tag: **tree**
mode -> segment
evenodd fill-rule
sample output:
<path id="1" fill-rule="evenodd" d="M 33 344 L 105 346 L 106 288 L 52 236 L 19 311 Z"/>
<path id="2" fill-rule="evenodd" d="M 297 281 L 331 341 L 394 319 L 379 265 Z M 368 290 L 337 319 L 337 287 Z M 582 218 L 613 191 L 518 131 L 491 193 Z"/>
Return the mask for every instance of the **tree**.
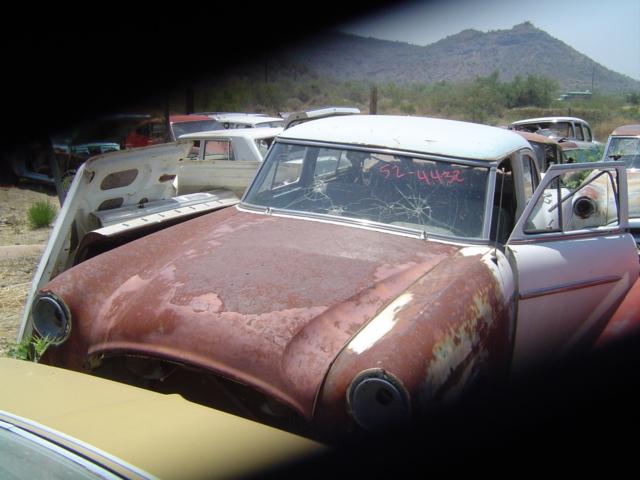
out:
<path id="1" fill-rule="evenodd" d="M 554 93 L 558 90 L 559 86 L 555 80 L 530 74 L 524 79 L 520 76 L 516 76 L 511 83 L 505 85 L 506 103 L 509 108 L 525 107 L 529 106 L 542 107 L 546 107 L 550 105 L 554 97 Z"/>

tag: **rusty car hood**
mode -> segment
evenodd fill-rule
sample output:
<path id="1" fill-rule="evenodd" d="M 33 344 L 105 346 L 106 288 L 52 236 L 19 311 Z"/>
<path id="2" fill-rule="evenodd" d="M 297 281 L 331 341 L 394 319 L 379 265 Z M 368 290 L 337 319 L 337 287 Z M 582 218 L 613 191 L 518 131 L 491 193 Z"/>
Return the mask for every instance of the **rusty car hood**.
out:
<path id="1" fill-rule="evenodd" d="M 79 370 L 89 354 L 139 353 L 178 361 L 219 373 L 252 386 L 290 405 L 308 418 L 312 415 L 314 399 L 333 360 L 355 333 L 407 288 L 448 257 L 456 254 L 461 247 L 337 224 L 243 212 L 231 207 L 152 234 L 86 261 L 54 278 L 44 289 L 56 293 L 68 303 L 73 319 L 72 336 L 65 344 L 52 350 L 55 363 Z"/>

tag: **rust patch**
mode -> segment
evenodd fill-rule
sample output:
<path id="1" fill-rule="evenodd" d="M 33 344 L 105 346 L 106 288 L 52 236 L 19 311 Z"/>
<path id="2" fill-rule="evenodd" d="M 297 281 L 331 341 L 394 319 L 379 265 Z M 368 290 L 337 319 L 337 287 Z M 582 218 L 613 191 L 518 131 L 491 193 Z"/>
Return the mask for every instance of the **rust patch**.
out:
<path id="1" fill-rule="evenodd" d="M 636 334 L 640 331 L 640 279 L 636 281 L 623 300 L 611 318 L 595 343 L 594 349 L 598 349 L 612 345 L 617 341 L 624 338 L 629 338 L 631 335 Z"/>
<path id="2" fill-rule="evenodd" d="M 345 415 L 344 400 L 348 386 L 359 372 L 372 368 L 381 368 L 399 378 L 410 393 L 413 410 L 419 414 L 438 407 L 462 393 L 484 374 L 489 378 L 506 378 L 511 350 L 513 313 L 502 286 L 498 269 L 489 258 L 491 254 L 478 250 L 475 256 L 468 250 L 440 264 L 410 287 L 404 295 L 412 294 L 411 301 L 389 314 L 394 324 L 367 349 L 345 348 L 336 359 L 326 379 L 316 405 L 315 413 L 318 424 L 326 424 L 328 429 L 340 429 L 349 422 Z M 348 345 L 358 344 L 357 336 Z M 365 326 L 358 335 L 367 331 Z"/>

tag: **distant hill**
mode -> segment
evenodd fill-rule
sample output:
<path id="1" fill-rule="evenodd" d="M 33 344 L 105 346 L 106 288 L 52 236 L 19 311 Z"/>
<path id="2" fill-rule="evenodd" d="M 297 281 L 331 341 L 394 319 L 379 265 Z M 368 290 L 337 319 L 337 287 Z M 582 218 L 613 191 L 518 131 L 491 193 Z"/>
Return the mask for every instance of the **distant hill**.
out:
<path id="1" fill-rule="evenodd" d="M 640 90 L 640 82 L 627 76 L 608 69 L 561 41 L 534 26 L 528 21 L 507 30 L 497 30 L 486 33 L 469 29 L 426 46 L 361 37 L 334 31 L 319 37 L 288 52 L 289 59 L 306 65 L 317 72 L 342 80 L 349 79 L 364 79 L 378 82 L 417 83 L 431 83 L 439 81 L 459 82 L 473 79 L 477 76 L 487 76 L 497 70 L 502 81 L 512 81 L 516 75 L 525 76 L 532 74 L 553 78 L 558 82 L 563 90 L 591 90 L 606 93 L 620 93 Z"/>

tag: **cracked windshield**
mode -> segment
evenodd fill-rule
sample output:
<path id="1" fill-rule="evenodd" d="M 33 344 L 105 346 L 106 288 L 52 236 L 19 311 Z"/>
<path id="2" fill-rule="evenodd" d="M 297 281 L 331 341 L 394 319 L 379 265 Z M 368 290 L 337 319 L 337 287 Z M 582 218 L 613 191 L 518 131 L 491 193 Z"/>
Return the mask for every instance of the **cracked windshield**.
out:
<path id="1" fill-rule="evenodd" d="M 277 143 L 271 153 L 243 202 L 253 206 L 285 210 L 291 212 L 327 215 L 334 219 L 347 218 L 408 228 L 431 234 L 469 238 L 481 238 L 483 229 L 488 169 L 460 164 L 378 152 L 294 145 Z"/>

